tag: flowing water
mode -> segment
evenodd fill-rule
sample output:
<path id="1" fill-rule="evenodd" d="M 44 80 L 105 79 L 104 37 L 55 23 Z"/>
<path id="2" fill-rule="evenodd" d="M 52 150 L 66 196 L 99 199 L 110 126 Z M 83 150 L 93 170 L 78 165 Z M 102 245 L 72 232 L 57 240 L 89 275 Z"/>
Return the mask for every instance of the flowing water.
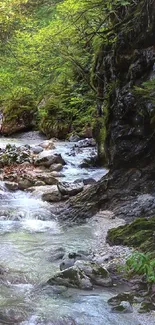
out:
<path id="1" fill-rule="evenodd" d="M 93 246 L 96 240 L 95 225 L 93 228 L 90 222 L 84 225 L 67 228 L 61 225 L 52 212 L 52 205 L 42 201 L 34 197 L 29 193 L 18 191 L 13 193 L 6 190 L 4 185 L 1 181 L 0 188 L 0 292 L 0 324 L 19 324 L 23 325 L 48 324 L 60 324 L 72 325 L 72 318 L 79 325 L 139 325 L 137 318 L 134 314 L 119 315 L 110 312 L 110 308 L 107 303 L 108 298 L 115 293 L 115 289 L 106 289 L 90 291 L 90 292 L 71 289 L 63 291 L 43 284 L 59 269 L 59 262 L 52 262 L 52 256 L 57 249 L 62 248 L 67 252 L 76 251 L 80 249 L 89 251 Z M 78 166 L 84 157 L 88 157 L 93 149 L 86 149 L 75 156 L 69 156 L 68 154 L 72 149 L 73 144 L 66 142 L 57 142 L 55 151 L 61 153 L 68 165 L 64 168 L 65 179 L 69 180 L 84 177 L 92 177 L 98 179 L 107 172 L 103 169 L 80 169 Z M 39 143 L 40 138 L 31 139 L 23 137 L 14 139 L 1 138 L 1 147 L 11 142 L 20 145 L 25 143 L 34 144 Z"/>

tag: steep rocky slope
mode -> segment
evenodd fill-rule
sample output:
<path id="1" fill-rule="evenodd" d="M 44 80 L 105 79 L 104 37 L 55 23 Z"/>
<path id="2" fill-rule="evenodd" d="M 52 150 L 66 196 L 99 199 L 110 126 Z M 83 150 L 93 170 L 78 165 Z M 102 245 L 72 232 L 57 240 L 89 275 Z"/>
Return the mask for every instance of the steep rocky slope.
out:
<path id="1" fill-rule="evenodd" d="M 155 210 L 155 200 L 154 196 L 155 182 L 154 162 L 155 154 L 155 141 L 154 126 L 152 122 L 154 114 L 154 107 L 150 100 L 144 98 L 135 91 L 135 86 L 139 87 L 146 81 L 153 79 L 155 75 L 155 7 L 155 1 L 147 0 L 135 1 L 127 10 L 119 8 L 118 12 L 115 15 L 113 28 L 109 34 L 109 44 L 103 46 L 100 50 L 97 56 L 94 68 L 94 76 L 93 81 L 98 91 L 98 121 L 106 124 L 106 134 L 104 148 L 106 157 L 110 171 L 98 184 L 85 191 L 85 195 L 78 195 L 76 199 L 69 200 L 65 215 L 73 220 L 77 220 L 89 217 L 100 208 L 113 210 L 117 216 L 126 217 L 129 221 L 140 215 L 150 216 L 154 214 Z M 102 137 L 102 128 L 99 128 L 97 136 L 100 141 L 99 145 L 103 146 Z"/>

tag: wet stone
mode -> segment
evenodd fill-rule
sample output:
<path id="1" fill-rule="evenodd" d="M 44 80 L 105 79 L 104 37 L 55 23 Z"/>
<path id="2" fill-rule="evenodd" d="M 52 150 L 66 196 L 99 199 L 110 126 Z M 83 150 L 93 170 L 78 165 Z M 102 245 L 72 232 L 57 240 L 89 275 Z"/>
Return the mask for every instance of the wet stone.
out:
<path id="1" fill-rule="evenodd" d="M 8 190 L 13 191 L 18 190 L 18 183 L 14 182 L 8 182 L 10 181 L 6 182 L 5 181 L 5 185 Z"/>
<path id="2" fill-rule="evenodd" d="M 155 303 L 154 303 L 150 301 L 145 301 L 143 302 L 142 302 L 139 310 L 137 311 L 140 313 L 147 313 L 151 311 L 155 311 Z"/>
<path id="3" fill-rule="evenodd" d="M 62 195 L 66 195 L 73 196 L 79 193 L 83 190 L 84 186 L 84 184 L 82 182 L 80 183 L 63 182 L 58 182 L 58 184 L 57 185 L 59 190 Z"/>
<path id="4" fill-rule="evenodd" d="M 43 151 L 43 148 L 40 146 L 35 146 L 31 148 L 31 149 L 34 154 L 38 154 Z"/>
<path id="5" fill-rule="evenodd" d="M 63 258 L 65 254 L 65 249 L 60 247 L 60 248 L 55 249 L 55 250 L 50 253 L 51 255 L 48 260 L 51 262 L 53 262 L 59 260 Z"/>
<path id="6" fill-rule="evenodd" d="M 62 170 L 63 166 L 61 163 L 57 163 L 59 164 L 52 164 L 49 169 L 51 170 L 49 171 L 57 171 L 58 172 Z"/>
<path id="7" fill-rule="evenodd" d="M 130 292 L 122 292 L 124 293 L 119 293 L 119 294 L 113 297 L 112 297 L 108 300 L 108 304 L 112 305 L 113 306 L 118 305 L 123 301 L 127 301 L 131 303 L 133 303 L 134 299 L 134 295 Z"/>
<path id="8" fill-rule="evenodd" d="M 119 305 L 112 307 L 112 310 L 110 310 L 114 313 L 132 313 L 133 311 L 133 309 L 131 305 L 128 301 L 122 301 Z"/>

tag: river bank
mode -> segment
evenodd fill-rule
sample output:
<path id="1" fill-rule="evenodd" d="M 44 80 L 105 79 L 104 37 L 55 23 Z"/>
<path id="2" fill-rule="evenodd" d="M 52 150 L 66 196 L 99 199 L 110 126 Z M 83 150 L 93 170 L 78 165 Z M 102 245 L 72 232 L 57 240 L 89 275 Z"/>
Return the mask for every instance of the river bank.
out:
<path id="1" fill-rule="evenodd" d="M 106 242 L 107 229 L 115 227 L 124 224 L 123 219 L 113 218 L 113 213 L 109 211 L 101 211 L 91 219 L 87 220 L 84 224 L 68 227 L 65 222 L 59 221 L 59 215 L 55 213 L 55 202 L 51 203 L 42 200 L 40 196 L 34 194 L 34 192 L 29 192 L 21 190 L 9 191 L 2 180 L 1 187 L 0 237 L 1 245 L 0 255 L 1 267 L 1 279 L 0 283 L 1 293 L 0 301 L 1 323 L 29 325 L 40 324 L 67 324 L 65 325 L 73 324 L 84 325 L 88 323 L 92 325 L 114 324 L 119 325 L 135 325 L 139 324 L 144 325 L 153 322 L 153 313 L 142 317 L 138 314 L 134 308 L 133 313 L 123 314 L 111 313 L 111 308 L 107 303 L 108 299 L 122 290 L 129 290 L 130 288 L 126 281 L 122 281 L 121 287 L 115 286 L 107 288 L 100 288 L 94 287 L 93 291 L 85 291 L 74 288 L 63 289 L 59 287 L 46 285 L 42 286 L 54 275 L 58 272 L 61 259 L 54 260 L 56 250 L 63 250 L 65 254 L 74 253 L 80 251 L 87 252 L 93 257 L 93 261 L 106 265 L 110 260 L 115 264 L 124 262 L 124 259 L 130 254 L 131 250 L 122 246 L 118 246 L 110 247 Z M 96 181 L 107 172 L 105 169 L 92 167 L 83 168 L 79 167 L 84 159 L 90 157 L 91 153 L 94 148 L 90 147 L 83 148 L 79 153 L 72 155 L 72 148 L 75 144 L 67 142 L 61 142 L 53 148 L 54 153 L 59 153 L 67 163 L 60 171 L 64 174 L 65 181 L 69 182 L 80 178 L 85 179 L 92 178 Z M 38 145 L 42 139 L 35 138 L 35 134 L 29 138 L 28 134 L 24 134 L 24 142 L 22 138 L 14 139 L 12 144 L 29 144 Z M 1 146 L 3 146 L 3 139 L 6 145 L 11 139 L 3 138 L 1 140 Z M 116 278 L 113 284 L 117 284 Z"/>

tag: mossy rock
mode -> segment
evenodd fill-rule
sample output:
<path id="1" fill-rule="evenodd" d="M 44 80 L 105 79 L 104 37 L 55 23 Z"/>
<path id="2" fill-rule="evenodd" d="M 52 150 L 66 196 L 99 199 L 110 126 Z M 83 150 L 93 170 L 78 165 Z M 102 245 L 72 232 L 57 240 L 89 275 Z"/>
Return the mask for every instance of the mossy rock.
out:
<path id="1" fill-rule="evenodd" d="M 142 302 L 139 310 L 137 311 L 140 313 L 147 313 L 151 311 L 154 311 L 155 309 L 155 304 L 149 301 L 145 301 L 143 302 Z"/>
<path id="2" fill-rule="evenodd" d="M 113 297 L 112 297 L 108 300 L 108 304 L 112 306 L 114 306 L 118 305 L 123 301 L 127 301 L 131 303 L 131 305 L 134 301 L 134 295 L 130 292 L 122 292 L 117 295 Z"/>
<path id="3" fill-rule="evenodd" d="M 125 225 L 117 228 L 110 229 L 108 232 L 107 238 L 107 242 L 112 245 L 125 245 L 139 248 L 143 251 L 146 252 L 150 252 L 154 253 L 155 249 L 155 240 L 154 236 L 155 228 L 155 217 L 149 219 L 145 218 L 139 218 L 130 224 Z"/>

